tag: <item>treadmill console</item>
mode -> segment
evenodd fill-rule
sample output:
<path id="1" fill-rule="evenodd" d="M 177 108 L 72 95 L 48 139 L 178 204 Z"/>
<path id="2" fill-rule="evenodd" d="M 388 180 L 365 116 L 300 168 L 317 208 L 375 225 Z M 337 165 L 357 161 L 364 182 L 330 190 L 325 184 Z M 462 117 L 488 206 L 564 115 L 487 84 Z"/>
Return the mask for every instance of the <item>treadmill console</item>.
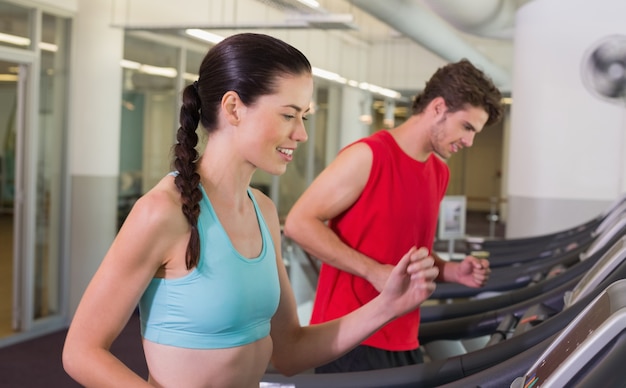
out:
<path id="1" fill-rule="evenodd" d="M 580 280 L 574 288 L 564 294 L 564 303 L 566 307 L 571 305 L 597 287 L 599 283 L 603 281 L 612 271 L 622 263 L 626 255 L 626 236 L 623 236 L 606 252 Z"/>
<path id="2" fill-rule="evenodd" d="M 568 381 L 590 361 L 601 350 L 626 328 L 626 280 L 619 280 L 607 288 L 566 327 L 560 333 L 536 362 L 531 367 L 525 375 L 514 380 L 510 387 L 515 388 L 560 387 L 568 386 Z"/>

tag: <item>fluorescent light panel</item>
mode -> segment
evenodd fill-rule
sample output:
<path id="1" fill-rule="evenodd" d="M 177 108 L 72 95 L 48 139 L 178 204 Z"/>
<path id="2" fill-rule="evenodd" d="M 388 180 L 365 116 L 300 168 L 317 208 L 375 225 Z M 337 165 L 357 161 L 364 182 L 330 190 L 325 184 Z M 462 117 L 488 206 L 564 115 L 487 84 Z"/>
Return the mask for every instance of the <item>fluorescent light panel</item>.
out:
<path id="1" fill-rule="evenodd" d="M 329 71 L 315 67 L 313 67 L 312 70 L 313 75 L 322 78 L 340 83 L 344 84 L 348 81 L 345 78 L 340 76 L 339 74 Z"/>
<path id="2" fill-rule="evenodd" d="M 336 73 L 315 67 L 312 68 L 313 75 L 322 78 L 342 84 L 347 84 L 354 87 L 359 87 L 370 92 L 380 94 L 387 97 L 394 98 L 400 98 L 401 94 L 398 92 L 367 83 L 359 83 L 356 81 L 349 80 Z M 225 37 L 200 29 L 186 29 L 185 33 L 196 38 L 212 43 L 216 44 L 223 40 Z M 319 7 L 319 3 L 315 2 Z M 304 3 L 304 1 L 300 0 L 299 1 Z M 170 71 L 166 71 L 167 74 Z"/>
<path id="3" fill-rule="evenodd" d="M 185 33 L 189 35 L 208 42 L 216 44 L 223 40 L 225 38 L 221 36 L 204 30 L 198 29 L 187 29 L 186 28 Z"/>
<path id="4" fill-rule="evenodd" d="M 298 2 L 299 2 L 311 8 L 312 8 L 316 9 L 320 7 L 320 3 L 314 0 L 298 0 Z"/>
<path id="5" fill-rule="evenodd" d="M 365 90 L 388 97 L 393 98 L 400 98 L 401 94 L 396 91 L 371 84 L 363 82 L 359 83 L 358 81 L 348 80 L 340 75 L 339 74 L 322 69 L 313 67 L 313 75 L 332 81 L 337 82 L 342 84 L 346 84 L 353 87 L 358 87 Z"/>
<path id="6" fill-rule="evenodd" d="M 30 46 L 31 41 L 29 38 L 23 37 L 2 33 L 0 33 L 0 42 L 3 42 L 19 46 L 27 47 Z M 39 44 L 39 48 L 46 51 L 55 52 L 58 50 L 58 46 L 52 43 L 40 42 Z"/>
<path id="7" fill-rule="evenodd" d="M 123 59 L 120 62 L 121 67 L 126 69 L 135 70 L 142 73 L 170 78 L 175 78 L 177 75 L 177 70 L 173 68 L 169 67 L 161 67 L 143 64 L 138 62 Z M 194 81 L 198 79 L 198 75 L 197 74 L 185 72 L 183 75 L 183 79 L 190 81 Z"/>
<path id="8" fill-rule="evenodd" d="M 381 95 L 392 98 L 399 98 L 402 96 L 399 92 L 364 82 L 363 82 L 358 85 L 358 87 L 364 90 L 367 90 L 373 93 L 381 94 Z"/>
<path id="9" fill-rule="evenodd" d="M 30 39 L 28 38 L 13 35 L 2 33 L 0 33 L 0 41 L 7 43 L 8 43 L 19 46 L 29 46 L 30 44 Z"/>
<path id="10" fill-rule="evenodd" d="M 0 74 L 0 82 L 14 82 L 18 81 L 18 76 L 13 74 Z"/>

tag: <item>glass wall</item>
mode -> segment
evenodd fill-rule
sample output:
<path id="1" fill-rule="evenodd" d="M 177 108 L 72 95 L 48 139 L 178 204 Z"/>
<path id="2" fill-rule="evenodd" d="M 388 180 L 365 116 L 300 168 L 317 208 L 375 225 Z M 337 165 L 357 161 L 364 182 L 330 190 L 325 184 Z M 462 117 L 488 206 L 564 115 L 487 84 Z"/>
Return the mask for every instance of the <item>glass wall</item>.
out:
<path id="1" fill-rule="evenodd" d="M 137 198 L 154 186 L 166 174 L 172 170 L 171 152 L 178 126 L 178 115 L 182 88 L 197 79 L 197 73 L 208 46 L 187 46 L 180 41 L 153 34 L 127 32 L 125 37 L 122 115 L 120 152 L 119 221 L 121 225 Z M 275 200 L 281 220 L 285 217 L 290 208 L 311 181 L 326 165 L 325 155 L 327 108 L 327 87 L 322 84 L 317 85 L 314 107 L 315 112 L 306 123 L 310 141 L 299 145 L 294 161 L 289 165 L 285 174 L 279 177 L 274 177 L 263 171 L 257 170 L 254 175 L 251 184 Z M 205 143 L 205 132 L 199 128 L 200 145 Z"/>
<path id="2" fill-rule="evenodd" d="M 179 48 L 152 40 L 126 34 L 124 47 L 122 112 L 121 121 L 120 150 L 120 179 L 118 205 L 118 219 L 120 226 L 137 198 L 154 186 L 159 180 L 171 170 L 170 150 L 175 140 L 175 134 L 177 126 L 177 106 L 180 94 L 177 80 L 179 63 L 181 52 Z"/>
<path id="3" fill-rule="evenodd" d="M 60 309 L 59 277 L 61 264 L 62 234 L 63 230 L 61 223 L 63 214 L 61 205 L 64 197 L 64 158 L 67 141 L 67 135 L 65 129 L 67 125 L 66 106 L 68 87 L 68 55 L 70 23 L 67 19 L 43 13 L 42 17 L 39 89 L 38 140 L 36 178 L 36 203 L 34 283 L 34 307 L 33 318 L 40 318 L 59 313 Z"/>
<path id="4" fill-rule="evenodd" d="M 15 338 L 27 338 L 31 331 L 43 332 L 60 329 L 63 324 L 63 277 L 65 229 L 65 208 L 67 181 L 66 163 L 69 44 L 71 20 L 30 8 L 0 1 L 0 277 L 0 345 Z"/>
<path id="5" fill-rule="evenodd" d="M 32 25 L 31 18 L 31 11 L 30 9 L 4 2 L 0 2 L 0 18 L 4 21 L 0 29 L 0 46 L 3 46 L 15 48 L 32 48 L 31 29 Z"/>
<path id="6" fill-rule="evenodd" d="M 293 161 L 287 168 L 286 173 L 279 177 L 277 204 L 277 208 L 281 222 L 285 219 L 289 211 L 293 205 L 312 181 L 327 165 L 326 156 L 328 117 L 328 84 L 316 80 L 316 88 L 312 104 L 312 110 L 306 123 L 308 138 L 307 142 L 299 144 Z"/>
<path id="7" fill-rule="evenodd" d="M 13 333 L 13 301 L 14 293 L 13 289 L 15 284 L 13 277 L 14 269 L 13 261 L 14 253 L 14 213 L 13 209 L 15 190 L 15 161 L 16 133 L 15 120 L 17 101 L 17 81 L 18 64 L 13 62 L 0 61 L 0 73 L 2 77 L 0 84 L 0 338 Z"/>

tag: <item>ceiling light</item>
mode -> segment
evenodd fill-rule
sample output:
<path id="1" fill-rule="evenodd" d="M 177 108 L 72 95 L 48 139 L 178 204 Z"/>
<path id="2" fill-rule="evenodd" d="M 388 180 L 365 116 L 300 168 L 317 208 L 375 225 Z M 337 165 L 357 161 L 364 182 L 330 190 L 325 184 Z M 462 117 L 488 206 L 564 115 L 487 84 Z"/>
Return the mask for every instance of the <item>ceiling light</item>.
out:
<path id="1" fill-rule="evenodd" d="M 319 2 L 318 2 L 314 0 L 299 0 L 297 1 L 311 8 L 317 9 L 320 5 Z"/>
<path id="2" fill-rule="evenodd" d="M 121 67 L 126 69 L 135 70 L 141 73 L 165 77 L 170 78 L 175 78 L 177 75 L 177 69 L 170 67 L 161 67 L 150 65 L 148 65 L 133 61 L 123 59 L 120 62 Z"/>
<path id="3" fill-rule="evenodd" d="M 121 67 L 124 68 L 128 69 L 137 70 L 141 67 L 141 63 L 124 59 L 123 58 L 120 62 Z"/>
<path id="4" fill-rule="evenodd" d="M 350 14 L 292 14 L 287 17 L 286 21 L 295 25 L 305 25 L 311 28 L 315 28 L 328 30 L 337 29 L 339 30 L 344 29 L 355 29 L 359 28 L 354 23 L 354 16 Z"/>
<path id="5" fill-rule="evenodd" d="M 9 74 L 0 74 L 0 82 L 14 82 L 18 81 L 18 77 L 17 75 Z"/>
<path id="6" fill-rule="evenodd" d="M 30 44 L 30 39 L 28 38 L 12 35 L 1 33 L 0 34 L 0 41 L 7 43 L 8 43 L 19 46 L 29 46 Z"/>
<path id="7" fill-rule="evenodd" d="M 161 76 L 171 78 L 175 78 L 177 75 L 177 71 L 175 68 L 167 67 L 161 67 L 143 64 L 139 69 L 139 72 L 145 73 L 147 74 Z"/>
<path id="8" fill-rule="evenodd" d="M 29 47 L 31 42 L 30 38 L 23 37 L 2 33 L 0 33 L 0 41 L 18 46 Z M 58 50 L 58 46 L 52 43 L 40 42 L 38 47 L 42 50 L 46 51 L 55 52 Z"/>
<path id="9" fill-rule="evenodd" d="M 348 80 L 337 73 L 314 67 L 312 69 L 313 75 L 325 79 L 354 87 L 358 87 L 365 90 L 388 97 L 395 99 L 401 98 L 401 93 L 393 90 L 374 85 L 364 82 L 359 83 L 359 82 L 352 80 Z"/>
<path id="10" fill-rule="evenodd" d="M 190 81 L 194 81 L 198 79 L 198 74 L 189 73 L 185 72 L 184 74 L 183 72 L 183 79 Z"/>
<path id="11" fill-rule="evenodd" d="M 216 44 L 220 42 L 225 38 L 221 36 L 204 30 L 198 29 L 187 29 L 186 28 L 185 33 L 189 35 L 208 42 Z"/>
<path id="12" fill-rule="evenodd" d="M 313 75 L 316 76 L 329 80 L 345 84 L 347 80 L 339 75 L 339 74 L 318 68 L 314 67 L 313 66 L 312 71 Z"/>
<path id="13" fill-rule="evenodd" d="M 42 50 L 52 52 L 57 52 L 58 50 L 58 46 L 54 44 L 44 42 L 40 42 L 39 44 L 39 48 Z"/>
<path id="14" fill-rule="evenodd" d="M 363 82 L 359 84 L 359 88 L 388 97 L 396 99 L 401 97 L 401 94 L 399 92 L 381 87 L 371 84 L 364 82 Z"/>

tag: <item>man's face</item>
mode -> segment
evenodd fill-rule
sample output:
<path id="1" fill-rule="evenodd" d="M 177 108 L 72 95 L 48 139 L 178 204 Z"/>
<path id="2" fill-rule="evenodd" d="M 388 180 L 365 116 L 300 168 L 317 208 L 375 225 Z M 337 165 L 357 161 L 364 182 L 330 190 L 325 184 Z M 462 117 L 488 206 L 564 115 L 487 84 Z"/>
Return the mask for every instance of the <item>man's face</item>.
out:
<path id="1" fill-rule="evenodd" d="M 446 159 L 463 148 L 472 146 L 475 135 L 482 130 L 489 117 L 487 112 L 482 108 L 469 105 L 462 109 L 455 112 L 450 112 L 444 104 L 440 113 L 431 128 L 431 142 L 433 151 L 443 158 Z"/>

